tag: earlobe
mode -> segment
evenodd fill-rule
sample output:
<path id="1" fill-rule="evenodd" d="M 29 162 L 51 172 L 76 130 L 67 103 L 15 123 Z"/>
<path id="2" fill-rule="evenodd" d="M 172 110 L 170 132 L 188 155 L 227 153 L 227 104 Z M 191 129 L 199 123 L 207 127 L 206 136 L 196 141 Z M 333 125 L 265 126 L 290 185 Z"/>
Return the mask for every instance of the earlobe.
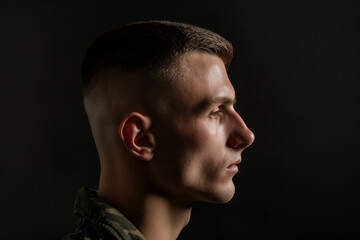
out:
<path id="1" fill-rule="evenodd" d="M 151 123 L 150 118 L 139 113 L 135 112 L 132 112 L 127 115 L 123 119 L 119 128 L 119 135 L 122 141 L 126 147 L 132 154 L 138 158 L 148 161 L 153 158 L 153 151 L 155 147 L 155 140 L 150 128 Z"/>

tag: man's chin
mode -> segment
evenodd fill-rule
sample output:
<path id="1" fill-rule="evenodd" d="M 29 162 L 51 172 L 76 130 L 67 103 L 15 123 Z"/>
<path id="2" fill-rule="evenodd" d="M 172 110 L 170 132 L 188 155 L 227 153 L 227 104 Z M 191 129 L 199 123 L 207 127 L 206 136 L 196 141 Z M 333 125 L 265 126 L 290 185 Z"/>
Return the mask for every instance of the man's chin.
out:
<path id="1" fill-rule="evenodd" d="M 220 190 L 206 194 L 204 195 L 200 201 L 206 202 L 219 204 L 223 204 L 228 202 L 234 197 L 235 191 L 235 187 L 233 183 L 232 182 L 231 186 L 227 186 L 226 188 L 222 187 Z"/>

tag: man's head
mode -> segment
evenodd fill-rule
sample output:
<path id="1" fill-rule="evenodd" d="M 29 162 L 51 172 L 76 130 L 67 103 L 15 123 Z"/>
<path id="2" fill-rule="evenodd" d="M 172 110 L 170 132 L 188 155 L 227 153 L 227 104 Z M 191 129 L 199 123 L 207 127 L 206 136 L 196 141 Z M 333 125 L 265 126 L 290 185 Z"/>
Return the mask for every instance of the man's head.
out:
<path id="1" fill-rule="evenodd" d="M 141 183 L 146 189 L 182 202 L 204 201 L 217 202 L 225 202 L 231 199 L 234 193 L 232 178 L 236 172 L 236 164 L 240 162 L 242 150 L 252 143 L 254 136 L 233 108 L 235 101 L 235 92 L 227 76 L 226 68 L 232 57 L 232 45 L 220 36 L 208 30 L 184 24 L 161 21 L 150 21 L 130 24 L 102 35 L 96 39 L 87 52 L 83 67 L 84 102 L 101 161 L 101 177 L 114 179 L 114 176 L 120 174 L 129 180 Z"/>
<path id="2" fill-rule="evenodd" d="M 146 22 L 137 22 L 126 25 L 101 35 L 96 39 L 87 52 L 83 63 L 82 74 L 85 100 L 89 97 L 98 97 L 108 91 L 119 91 L 122 95 L 121 102 L 116 101 L 116 105 L 123 104 L 116 109 L 121 111 L 123 115 L 128 113 L 127 106 L 132 105 L 139 105 L 156 114 L 166 114 L 174 107 L 171 101 L 166 101 L 180 86 L 176 86 L 180 79 L 182 73 L 179 69 L 179 64 L 185 53 L 192 52 L 201 52 L 215 55 L 221 58 L 225 65 L 229 65 L 233 54 L 232 45 L 222 37 L 206 29 L 180 23 L 161 21 L 148 21 Z M 111 102 L 111 98 L 106 101 Z"/>

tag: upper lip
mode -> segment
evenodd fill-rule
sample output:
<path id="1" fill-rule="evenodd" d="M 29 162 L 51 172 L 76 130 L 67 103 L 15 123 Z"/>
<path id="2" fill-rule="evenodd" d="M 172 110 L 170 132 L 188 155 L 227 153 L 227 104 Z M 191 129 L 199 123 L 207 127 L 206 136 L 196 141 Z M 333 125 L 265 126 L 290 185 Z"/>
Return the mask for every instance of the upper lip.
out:
<path id="1" fill-rule="evenodd" d="M 240 164 L 241 160 L 241 158 L 236 161 L 232 163 L 227 167 L 229 167 L 233 165 Z"/>

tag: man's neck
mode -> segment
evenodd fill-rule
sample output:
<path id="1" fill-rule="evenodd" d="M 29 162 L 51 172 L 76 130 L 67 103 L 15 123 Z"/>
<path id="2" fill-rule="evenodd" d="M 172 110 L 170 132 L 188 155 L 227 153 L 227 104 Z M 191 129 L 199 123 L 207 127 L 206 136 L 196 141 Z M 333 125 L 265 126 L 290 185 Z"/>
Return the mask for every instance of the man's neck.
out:
<path id="1" fill-rule="evenodd" d="M 187 206 L 170 200 L 160 195 L 145 193 L 140 189 L 136 189 L 139 191 L 135 191 L 127 186 L 123 188 L 105 187 L 106 185 L 99 184 L 99 197 L 103 199 L 116 208 L 130 220 L 140 231 L 146 238 L 148 240 L 175 240 L 178 236 L 183 228 L 186 226 L 190 219 L 191 211 L 191 205 Z"/>
<path id="2" fill-rule="evenodd" d="M 175 240 L 178 236 L 184 227 L 186 226 L 190 219 L 191 211 L 191 207 L 187 207 L 178 205 L 171 202 L 163 198 L 156 195 L 149 195 L 146 199 L 142 207 L 141 211 L 143 215 L 142 216 L 138 223 L 136 223 L 139 229 L 145 236 L 149 240 Z"/>

